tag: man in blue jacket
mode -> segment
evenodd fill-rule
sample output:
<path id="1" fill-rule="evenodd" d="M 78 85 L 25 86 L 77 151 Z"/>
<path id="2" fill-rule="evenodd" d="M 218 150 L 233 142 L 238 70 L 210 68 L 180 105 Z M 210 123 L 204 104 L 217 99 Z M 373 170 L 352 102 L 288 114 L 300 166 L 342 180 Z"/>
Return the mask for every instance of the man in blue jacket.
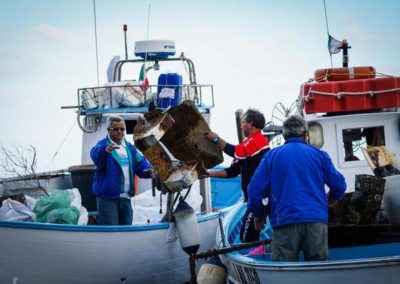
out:
<path id="1" fill-rule="evenodd" d="M 248 209 L 255 215 L 255 228 L 262 229 L 265 223 L 264 205 L 268 201 L 270 222 L 273 229 L 272 248 L 272 261 L 298 261 L 299 251 L 303 251 L 305 260 L 324 260 L 328 258 L 328 236 L 327 232 L 328 208 L 332 206 L 343 197 L 346 187 L 346 183 L 342 174 L 337 171 L 327 153 L 307 144 L 308 127 L 305 121 L 300 116 L 291 116 L 283 124 L 283 134 L 285 138 L 285 144 L 270 151 L 265 155 L 254 175 L 248 187 L 249 198 L 248 203 Z M 330 190 L 326 195 L 325 184 Z"/>
<path id="2" fill-rule="evenodd" d="M 133 145 L 124 139 L 126 126 L 122 117 L 118 116 L 110 116 L 107 120 L 107 124 L 108 136 L 97 143 L 91 150 L 90 154 L 96 168 L 92 189 L 97 199 L 97 203 L 100 225 L 131 225 L 133 218 L 133 212 L 130 199 L 135 193 L 135 174 L 142 178 L 151 178 L 153 174 L 153 169 L 151 165 L 137 150 Z"/>

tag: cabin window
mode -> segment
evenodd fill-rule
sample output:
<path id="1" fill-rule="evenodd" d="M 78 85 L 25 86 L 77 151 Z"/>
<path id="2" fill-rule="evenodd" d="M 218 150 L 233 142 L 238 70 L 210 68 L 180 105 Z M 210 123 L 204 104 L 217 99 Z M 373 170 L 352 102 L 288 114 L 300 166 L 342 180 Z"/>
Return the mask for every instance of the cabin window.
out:
<path id="1" fill-rule="evenodd" d="M 319 123 L 315 122 L 310 122 L 308 123 L 309 133 L 309 144 L 310 144 L 318 148 L 322 148 L 322 147 L 324 143 L 323 135 L 323 131 L 322 127 Z"/>
<path id="2" fill-rule="evenodd" d="M 365 160 L 364 156 L 361 149 L 362 147 L 373 146 L 380 146 L 385 145 L 384 128 L 383 126 L 378 126 L 376 127 L 369 127 L 351 128 L 343 129 L 342 131 L 344 152 L 344 161 L 347 162 L 357 161 L 361 160 Z"/>

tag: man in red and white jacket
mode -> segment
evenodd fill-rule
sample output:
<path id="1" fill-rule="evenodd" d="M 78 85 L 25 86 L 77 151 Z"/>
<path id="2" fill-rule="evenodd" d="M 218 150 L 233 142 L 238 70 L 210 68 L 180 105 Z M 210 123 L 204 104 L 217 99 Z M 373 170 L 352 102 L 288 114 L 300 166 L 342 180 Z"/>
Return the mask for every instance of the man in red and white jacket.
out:
<path id="1" fill-rule="evenodd" d="M 247 191 L 247 187 L 264 154 L 269 150 L 269 141 L 262 135 L 261 131 L 265 124 L 265 119 L 263 114 L 257 110 L 253 109 L 248 109 L 242 117 L 241 125 L 241 129 L 245 137 L 244 141 L 236 146 L 228 143 L 217 135 L 217 134 L 211 131 L 205 135 L 207 139 L 211 141 L 220 148 L 228 155 L 234 158 L 230 167 L 220 170 L 207 172 L 210 177 L 231 178 L 241 175 L 241 184 L 244 197 L 244 202 L 247 202 L 248 196 Z M 249 211 L 247 211 L 244 217 L 241 230 L 240 238 L 242 242 L 251 242 L 259 240 L 259 235 L 260 231 L 257 231 L 254 226 L 254 219 L 253 214 Z"/>

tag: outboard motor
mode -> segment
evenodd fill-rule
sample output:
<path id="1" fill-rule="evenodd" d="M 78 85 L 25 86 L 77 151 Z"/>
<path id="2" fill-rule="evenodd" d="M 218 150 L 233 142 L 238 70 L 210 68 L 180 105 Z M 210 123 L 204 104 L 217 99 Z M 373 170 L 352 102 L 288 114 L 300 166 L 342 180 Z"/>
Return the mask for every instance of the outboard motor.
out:
<path id="1" fill-rule="evenodd" d="M 200 246 L 198 225 L 197 223 L 196 216 L 195 212 L 191 206 L 182 199 L 181 199 L 175 210 L 173 214 L 174 215 L 179 239 L 183 250 L 189 255 L 195 254 L 198 250 Z"/>

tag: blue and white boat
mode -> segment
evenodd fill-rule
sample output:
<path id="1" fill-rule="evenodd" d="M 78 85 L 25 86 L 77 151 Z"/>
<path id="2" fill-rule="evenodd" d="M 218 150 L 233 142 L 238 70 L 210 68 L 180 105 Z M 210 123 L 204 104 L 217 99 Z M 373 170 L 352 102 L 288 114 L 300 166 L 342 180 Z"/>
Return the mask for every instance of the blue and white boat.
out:
<path id="1" fill-rule="evenodd" d="M 344 67 L 316 70 L 314 81 L 305 83 L 301 87 L 297 107 L 287 109 L 278 104 L 281 109 L 281 114 L 288 114 L 296 111 L 306 119 L 310 129 L 310 144 L 315 146 L 329 153 L 336 168 L 344 174 L 348 185 L 347 192 L 353 192 L 355 188 L 355 176 L 360 174 L 365 175 L 374 175 L 373 171 L 388 164 L 375 164 L 369 160 L 368 155 L 364 155 L 362 148 L 378 150 L 383 146 L 395 153 L 400 153 L 400 134 L 399 130 L 400 112 L 400 77 L 388 76 L 376 76 L 375 67 Z M 221 256 L 223 263 L 227 266 L 230 283 L 306 283 L 310 284 L 319 283 L 361 284 L 368 283 L 392 284 L 400 282 L 400 236 L 399 232 L 400 214 L 400 175 L 387 176 L 381 209 L 381 214 L 386 220 L 385 224 L 329 226 L 330 259 L 326 261 L 272 262 L 269 250 L 261 250 L 261 253 L 251 253 L 247 250 L 232 252 Z M 224 219 L 223 232 L 217 231 L 218 248 L 231 247 L 240 242 L 239 233 L 242 217 L 245 211 L 245 204 L 238 204 Z M 271 239 L 272 232 L 270 227 L 262 235 L 262 239 Z M 276 135 L 271 144 L 278 146 L 284 141 Z M 266 131 L 279 133 L 279 127 L 272 125 Z M 342 245 L 330 245 L 338 236 L 341 240 Z M 342 242 L 347 233 L 347 245 Z M 396 159 L 393 159 L 391 166 L 396 166 Z M 355 235 L 356 231 L 365 233 Z"/>
<path id="2" fill-rule="evenodd" d="M 274 283 L 279 284 L 298 283 L 359 284 L 368 283 L 391 284 L 399 283 L 400 275 L 400 240 L 399 233 L 397 233 L 397 241 L 389 241 L 381 243 L 329 248 L 329 253 L 330 259 L 327 261 L 319 261 L 279 262 L 271 261 L 271 255 L 267 248 L 263 253 L 251 254 L 251 250 L 247 249 L 229 253 L 225 255 L 220 256 L 228 271 L 228 283 L 247 283 L 251 284 L 264 283 Z M 239 235 L 242 218 L 246 209 L 246 204 L 238 204 L 224 217 L 224 233 L 226 237 L 227 247 L 240 243 Z M 262 234 L 262 239 L 271 239 L 271 229 L 266 229 Z M 217 231 L 217 241 L 222 249 L 221 232 Z"/>
<path id="3" fill-rule="evenodd" d="M 182 283 L 190 279 L 188 255 L 183 251 L 173 222 L 152 221 L 149 216 L 148 222 L 136 222 L 131 226 L 114 226 L 47 224 L 32 222 L 0 221 L 0 283 L 28 284 L 41 283 Z M 35 177 L 11 178 L 2 180 L 6 193 L 25 193 L 24 184 L 33 179 L 49 192 L 55 189 L 79 188 L 82 198 L 82 204 L 90 211 L 96 211 L 96 203 L 91 191 L 91 182 L 94 170 L 89 154 L 90 149 L 100 139 L 107 135 L 106 120 L 112 114 L 123 116 L 126 122 L 128 140 L 132 141 L 133 128 L 136 123 L 149 109 L 150 104 L 164 110 L 172 106 L 178 105 L 184 100 L 191 100 L 207 122 L 210 118 L 210 111 L 214 106 L 212 85 L 197 84 L 194 63 L 182 54 L 178 58 L 171 55 L 175 53 L 175 44 L 170 41 L 150 41 L 138 43 L 136 55 L 141 56 L 134 59 L 114 60 L 110 67 L 110 82 L 103 86 L 78 89 L 78 119 L 82 132 L 82 165 L 71 167 L 67 170 L 35 175 Z M 193 183 L 192 192 L 200 192 L 197 220 L 199 235 L 199 251 L 205 251 L 215 247 L 215 235 L 222 213 L 213 207 L 221 208 L 234 203 L 237 199 L 229 199 L 226 194 L 236 194 L 235 190 L 229 190 L 222 196 L 211 190 L 209 178 Z M 150 180 L 139 180 L 138 185 L 138 195 L 133 200 L 134 212 L 139 212 L 135 208 L 140 205 L 138 198 L 143 194 L 150 194 L 154 188 Z M 136 81 L 131 79 L 135 74 L 139 75 L 141 64 L 145 69 L 145 76 Z M 223 184 L 217 180 L 212 181 L 213 186 L 235 186 L 239 183 Z M 182 70 L 177 71 L 171 67 L 171 63 L 178 63 Z M 132 64 L 140 65 L 136 71 L 125 66 Z M 160 196 L 154 197 L 156 203 L 160 203 Z M 168 77 L 173 78 L 172 82 L 168 82 Z M 187 78 L 181 79 L 185 73 Z M 174 70 L 172 74 L 168 70 Z M 30 188 L 30 192 L 36 189 Z"/>

